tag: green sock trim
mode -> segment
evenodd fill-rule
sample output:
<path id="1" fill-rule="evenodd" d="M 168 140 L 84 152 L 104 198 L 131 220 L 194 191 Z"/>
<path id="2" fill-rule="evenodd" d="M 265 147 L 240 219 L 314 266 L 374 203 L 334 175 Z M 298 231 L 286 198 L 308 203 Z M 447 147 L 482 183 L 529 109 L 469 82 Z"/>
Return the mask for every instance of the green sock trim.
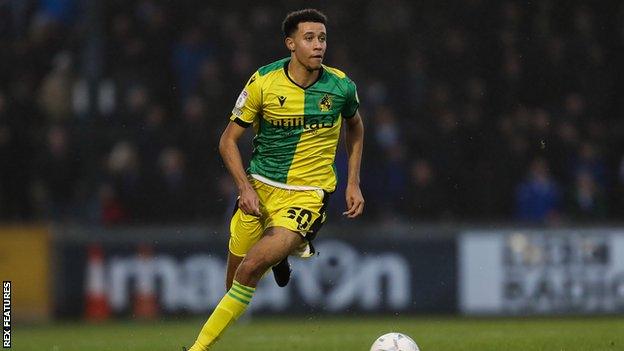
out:
<path id="1" fill-rule="evenodd" d="M 246 293 L 238 289 L 240 288 L 236 286 L 232 286 L 230 292 L 234 292 L 241 296 L 249 299 L 250 301 L 254 295 Z"/>
<path id="2" fill-rule="evenodd" d="M 247 305 L 251 302 L 249 301 L 247 301 L 235 295 L 230 292 L 228 292 L 227 295 L 232 298 L 246 305 Z"/>
<path id="3" fill-rule="evenodd" d="M 241 284 L 235 280 L 233 282 L 233 286 L 235 286 L 249 293 L 254 293 L 256 289 L 254 288 L 245 286 Z"/>

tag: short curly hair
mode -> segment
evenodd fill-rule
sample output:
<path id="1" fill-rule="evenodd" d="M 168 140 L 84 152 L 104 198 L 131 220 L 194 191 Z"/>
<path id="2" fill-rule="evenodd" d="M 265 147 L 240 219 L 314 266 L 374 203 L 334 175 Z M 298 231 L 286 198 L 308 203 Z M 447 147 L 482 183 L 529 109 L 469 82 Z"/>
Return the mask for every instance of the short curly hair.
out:
<path id="1" fill-rule="evenodd" d="M 282 29 L 284 37 L 288 37 L 292 35 L 297 29 L 299 23 L 306 22 L 313 22 L 318 23 L 327 24 L 327 18 L 325 14 L 318 10 L 309 8 L 291 12 L 287 15 L 282 23 Z"/>

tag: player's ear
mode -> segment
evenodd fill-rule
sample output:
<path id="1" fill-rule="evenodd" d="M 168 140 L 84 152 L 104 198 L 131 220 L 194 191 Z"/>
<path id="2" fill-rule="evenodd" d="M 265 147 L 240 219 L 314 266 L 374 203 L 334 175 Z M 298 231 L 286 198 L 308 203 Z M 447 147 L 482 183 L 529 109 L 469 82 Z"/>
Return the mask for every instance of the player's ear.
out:
<path id="1" fill-rule="evenodd" d="M 294 52 L 295 50 L 295 45 L 294 40 L 290 37 L 286 37 L 285 40 L 285 44 L 289 51 Z"/>

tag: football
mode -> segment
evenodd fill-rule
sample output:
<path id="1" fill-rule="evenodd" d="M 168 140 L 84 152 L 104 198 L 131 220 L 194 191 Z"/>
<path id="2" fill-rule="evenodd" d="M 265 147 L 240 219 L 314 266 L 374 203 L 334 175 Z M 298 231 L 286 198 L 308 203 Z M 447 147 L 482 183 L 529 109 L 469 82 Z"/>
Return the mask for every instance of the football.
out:
<path id="1" fill-rule="evenodd" d="M 408 336 L 404 334 L 395 332 L 391 332 L 383 335 L 376 339 L 372 346 L 371 345 L 370 351 L 420 351 L 416 343 L 413 339 Z"/>

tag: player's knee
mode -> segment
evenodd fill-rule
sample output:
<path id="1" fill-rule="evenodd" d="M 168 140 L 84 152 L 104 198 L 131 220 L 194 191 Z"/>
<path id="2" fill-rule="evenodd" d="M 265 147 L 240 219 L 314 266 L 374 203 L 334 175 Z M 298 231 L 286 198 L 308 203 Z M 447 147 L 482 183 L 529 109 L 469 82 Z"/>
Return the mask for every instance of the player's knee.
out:
<path id="1" fill-rule="evenodd" d="M 238 278 L 243 278 L 246 280 L 250 279 L 253 280 L 259 280 L 268 268 L 267 264 L 264 260 L 255 258 L 248 257 L 241 263 L 238 269 L 236 274 Z"/>

